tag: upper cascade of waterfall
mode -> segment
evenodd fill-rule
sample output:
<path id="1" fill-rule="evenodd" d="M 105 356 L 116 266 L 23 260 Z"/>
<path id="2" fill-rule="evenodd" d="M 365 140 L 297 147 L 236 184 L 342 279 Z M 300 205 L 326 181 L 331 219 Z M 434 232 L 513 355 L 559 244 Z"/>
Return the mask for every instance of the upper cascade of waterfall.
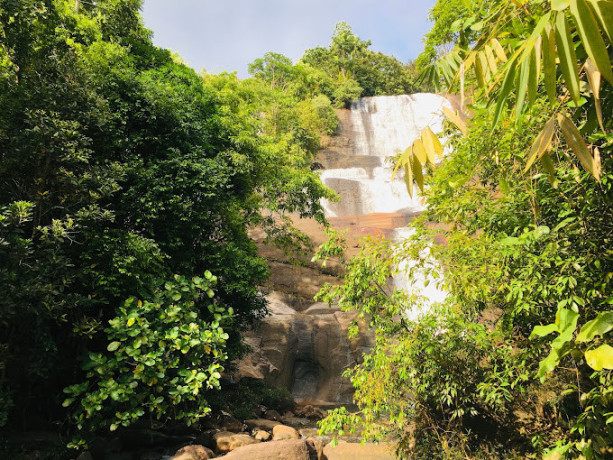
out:
<path id="1" fill-rule="evenodd" d="M 347 116 L 341 117 L 337 141 L 338 145 L 321 153 L 320 158 L 326 169 L 321 174 L 322 181 L 340 195 L 340 201 L 336 203 L 324 201 L 327 217 L 336 217 L 382 213 L 396 213 L 413 214 L 424 210 L 423 200 L 418 196 L 410 197 L 403 180 L 404 171 L 400 171 L 392 182 L 392 166 L 385 160 L 408 148 L 420 136 L 423 129 L 428 126 L 436 133 L 443 130 L 443 107 L 451 105 L 445 97 L 434 94 L 422 93 L 423 94 L 367 97 L 353 102 Z"/>
<path id="2" fill-rule="evenodd" d="M 426 93 L 419 93 L 411 95 L 383 96 L 368 97 L 352 102 L 350 118 L 353 132 L 352 153 L 360 156 L 364 155 L 384 157 L 391 157 L 404 150 L 420 137 L 422 130 L 428 125 L 435 133 L 441 131 L 443 127 L 442 107 L 450 104 L 445 97 L 439 95 Z"/>

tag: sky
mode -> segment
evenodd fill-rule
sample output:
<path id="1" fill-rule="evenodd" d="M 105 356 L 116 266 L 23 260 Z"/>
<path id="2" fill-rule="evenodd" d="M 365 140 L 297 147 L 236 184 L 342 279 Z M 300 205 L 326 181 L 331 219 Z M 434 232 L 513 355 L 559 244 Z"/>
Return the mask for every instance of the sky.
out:
<path id="1" fill-rule="evenodd" d="M 176 51 L 192 68 L 213 73 L 237 71 L 239 77 L 244 78 L 248 76 L 247 65 L 270 51 L 284 54 L 295 62 L 300 58 L 305 50 L 317 46 L 329 46 L 336 22 L 345 21 L 350 25 L 354 33 L 364 40 L 371 40 L 372 44 L 370 49 L 394 56 L 405 63 L 419 55 L 423 47 L 422 38 L 429 29 L 427 14 L 436 0 L 144 0 L 143 14 L 145 25 L 154 32 L 153 42 L 158 46 Z"/>

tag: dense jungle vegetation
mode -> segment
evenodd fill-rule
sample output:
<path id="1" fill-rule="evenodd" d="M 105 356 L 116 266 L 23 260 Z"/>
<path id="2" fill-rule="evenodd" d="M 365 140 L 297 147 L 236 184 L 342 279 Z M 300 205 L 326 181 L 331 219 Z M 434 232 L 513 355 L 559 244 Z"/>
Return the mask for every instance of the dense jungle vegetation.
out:
<path id="1" fill-rule="evenodd" d="M 443 149 L 428 131 L 397 158 L 397 168 L 404 168 L 409 190 L 420 187 L 430 206 L 413 224 L 415 236 L 398 246 L 384 240 L 371 240 L 357 257 L 349 262 L 344 286 L 327 286 L 319 296 L 358 312 L 377 334 L 377 346 L 358 367 L 350 371 L 360 412 L 336 411 L 322 424 L 323 431 L 344 432 L 362 428 L 365 439 L 397 438 L 403 458 L 571 458 L 598 459 L 613 458 L 613 352 L 611 331 L 613 327 L 613 112 L 611 55 L 613 51 L 613 2 L 606 0 L 438 1 L 431 11 L 433 26 L 417 64 L 425 85 L 462 95 L 465 114 L 448 110 L 449 126 L 441 135 L 450 152 L 440 163 L 436 157 Z M 432 275 L 449 294 L 445 304 L 432 307 L 416 324 L 402 318 L 406 310 L 420 308 L 426 301 L 418 295 L 424 272 Z M 408 266 L 416 290 L 402 293 L 382 288 L 391 275 Z M 319 259 L 338 255 L 343 235 L 338 235 L 318 251 Z"/>
<path id="2" fill-rule="evenodd" d="M 240 81 L 234 74 L 200 75 L 168 51 L 154 46 L 140 16 L 141 0 L 102 0 L 94 3 L 69 0 L 0 0 L 0 271 L 0 283 L 4 291 L 0 299 L 0 431 L 17 432 L 56 425 L 65 434 L 76 433 L 75 446 L 82 445 L 92 433 L 113 431 L 145 420 L 157 427 L 179 420 L 189 423 L 209 414 L 224 370 L 245 351 L 240 332 L 267 311 L 259 286 L 267 278 L 267 269 L 247 231 L 257 226 L 265 229 L 271 241 L 288 249 L 300 247 L 304 239 L 283 216 L 292 212 L 324 222 L 320 199 L 335 197 L 311 169 L 322 135 L 333 133 L 338 122 L 332 106 L 342 106 L 361 95 L 405 92 L 413 89 L 414 74 L 397 60 L 373 51 L 344 24 L 339 24 L 330 47 L 311 50 L 297 63 L 271 52 L 249 66 L 252 78 Z M 8 447 L 2 435 L 0 451 Z"/>

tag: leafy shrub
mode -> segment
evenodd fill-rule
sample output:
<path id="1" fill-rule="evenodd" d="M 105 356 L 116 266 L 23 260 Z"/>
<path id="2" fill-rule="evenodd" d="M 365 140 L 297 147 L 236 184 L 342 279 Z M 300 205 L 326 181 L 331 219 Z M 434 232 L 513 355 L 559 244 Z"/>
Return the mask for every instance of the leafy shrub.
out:
<path id="1" fill-rule="evenodd" d="M 233 312 L 218 306 L 211 300 L 216 279 L 208 270 L 203 278 L 195 277 L 191 280 L 176 275 L 174 280 L 157 286 L 149 298 L 143 301 L 131 297 L 118 309 L 117 316 L 109 321 L 110 327 L 105 330 L 109 341 L 106 352 L 90 353 L 85 365 L 88 380 L 64 389 L 70 397 L 64 401 L 65 406 L 75 404 L 74 417 L 79 428 L 88 425 L 95 429 L 108 427 L 112 431 L 121 426 L 127 426 L 147 413 L 158 419 L 172 417 L 185 420 L 190 424 L 211 411 L 202 394 L 205 389 L 219 388 L 223 362 L 226 358 L 225 343 L 228 338 L 221 325 L 229 323 Z"/>

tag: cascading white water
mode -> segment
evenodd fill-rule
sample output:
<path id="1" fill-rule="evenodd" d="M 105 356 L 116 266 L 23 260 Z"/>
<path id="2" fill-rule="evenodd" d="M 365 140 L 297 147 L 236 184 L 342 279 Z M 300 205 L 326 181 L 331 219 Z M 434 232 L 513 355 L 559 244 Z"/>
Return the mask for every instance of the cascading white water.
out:
<path id="1" fill-rule="evenodd" d="M 378 213 L 403 212 L 409 214 L 424 211 L 424 202 L 418 194 L 410 198 L 403 180 L 403 172 L 399 171 L 394 180 L 391 180 L 392 168 L 387 159 L 403 151 L 419 137 L 423 129 L 429 125 L 434 132 L 442 131 L 442 107 L 449 104 L 445 98 L 438 95 L 425 93 L 412 95 L 382 96 L 363 98 L 352 103 L 348 122 L 341 125 L 341 132 L 349 139 L 350 155 L 355 157 L 355 167 L 323 170 L 321 174 L 322 181 L 341 195 L 339 203 L 323 202 L 328 217 L 337 217 Z"/>
<path id="2" fill-rule="evenodd" d="M 443 106 L 452 106 L 445 97 L 433 94 L 416 94 L 410 95 L 369 97 L 353 102 L 348 117 L 342 121 L 339 135 L 347 139 L 347 147 L 333 156 L 332 167 L 321 172 L 322 181 L 340 195 L 339 203 L 324 202 L 327 215 L 331 219 L 349 216 L 355 217 L 378 213 L 399 213 L 405 217 L 403 224 L 407 224 L 411 217 L 425 210 L 425 201 L 416 192 L 412 199 L 406 188 L 401 170 L 391 181 L 392 167 L 386 159 L 406 149 L 420 136 L 423 129 L 428 126 L 436 133 L 443 130 Z M 418 272 L 411 280 L 403 274 L 396 275 L 393 283 L 395 287 L 422 295 L 427 301 L 425 307 L 445 299 L 445 293 L 436 287 L 437 282 Z M 402 242 L 414 232 L 411 228 L 403 226 L 391 229 L 389 235 L 395 243 Z M 409 318 L 416 319 L 423 311 L 419 309 L 406 313 Z M 405 270 L 416 265 L 408 260 L 401 268 Z"/>

